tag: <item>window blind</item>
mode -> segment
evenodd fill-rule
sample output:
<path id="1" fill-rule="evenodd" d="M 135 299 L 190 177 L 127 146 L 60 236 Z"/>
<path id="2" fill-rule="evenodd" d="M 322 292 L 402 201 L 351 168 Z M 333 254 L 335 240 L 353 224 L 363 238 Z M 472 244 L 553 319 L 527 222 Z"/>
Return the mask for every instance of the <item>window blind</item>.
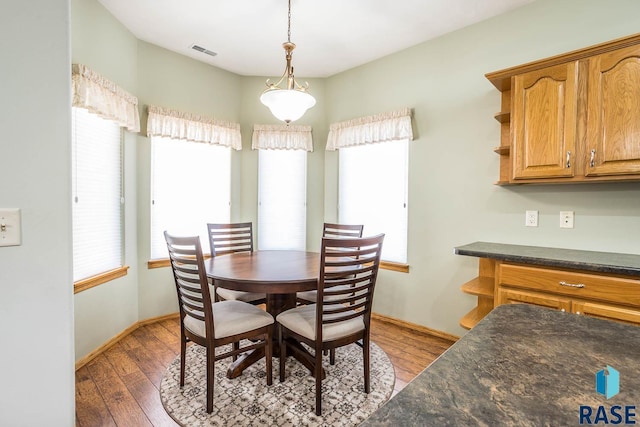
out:
<path id="1" fill-rule="evenodd" d="M 259 149 L 258 192 L 258 250 L 306 250 L 306 184 L 307 152 L 303 150 L 271 150 Z"/>
<path id="2" fill-rule="evenodd" d="M 72 181 L 73 203 L 72 215 L 73 219 L 73 276 L 75 282 L 122 266 L 123 255 L 122 244 L 122 207 L 123 203 L 122 178 L 122 131 L 117 123 L 104 119 L 81 108 L 72 107 Z"/>
<path id="3" fill-rule="evenodd" d="M 166 230 L 175 235 L 190 236 L 199 235 L 204 253 L 209 253 L 209 248 L 206 223 L 230 223 L 231 167 L 231 148 L 219 145 L 152 136 L 151 231 L 151 259 L 168 258 L 167 248 L 163 233 Z"/>
<path id="4" fill-rule="evenodd" d="M 351 224 L 364 224 L 363 235 L 368 236 L 380 233 L 385 233 L 382 258 L 386 261 L 403 263 L 407 262 L 408 146 L 408 140 L 360 145 L 339 149 L 339 199 L 338 214 L 340 223 Z"/>

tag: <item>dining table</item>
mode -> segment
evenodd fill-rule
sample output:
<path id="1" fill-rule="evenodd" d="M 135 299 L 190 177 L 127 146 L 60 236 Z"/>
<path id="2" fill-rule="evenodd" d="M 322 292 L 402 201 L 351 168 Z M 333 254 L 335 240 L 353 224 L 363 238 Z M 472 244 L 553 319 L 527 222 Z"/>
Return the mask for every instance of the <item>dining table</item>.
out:
<path id="1" fill-rule="evenodd" d="M 295 250 L 260 250 L 252 252 L 241 252 L 212 257 L 205 261 L 205 270 L 215 286 L 233 290 L 266 294 L 266 311 L 275 317 L 282 312 L 295 307 L 297 303 L 296 293 L 317 289 L 320 264 L 320 253 Z M 246 353 L 231 364 L 227 372 L 227 378 L 235 378 L 241 375 L 243 370 L 265 357 L 264 347 Z M 287 354 L 292 356 L 309 369 L 313 375 L 315 362 L 313 356 L 299 342 L 291 342 Z M 280 357 L 277 332 L 277 326 L 274 322 L 273 336 L 273 356 Z"/>

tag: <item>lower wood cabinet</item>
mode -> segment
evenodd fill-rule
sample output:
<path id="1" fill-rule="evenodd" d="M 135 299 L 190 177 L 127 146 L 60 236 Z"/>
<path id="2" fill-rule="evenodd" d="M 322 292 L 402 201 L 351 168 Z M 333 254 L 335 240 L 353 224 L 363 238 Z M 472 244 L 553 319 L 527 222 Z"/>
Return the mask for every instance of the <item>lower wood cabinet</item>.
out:
<path id="1" fill-rule="evenodd" d="M 478 296 L 478 306 L 459 322 L 464 327 L 470 329 L 488 313 L 492 307 L 504 304 L 522 303 L 536 305 L 582 315 L 640 325 L 640 277 L 624 276 L 576 270 L 562 269 L 512 263 L 480 258 L 480 276 L 462 287 L 462 291 Z"/>
<path id="2" fill-rule="evenodd" d="M 567 312 L 610 320 L 620 321 L 640 325 L 640 308 L 633 308 L 598 302 L 579 300 L 573 300 L 569 298 L 540 292 L 534 292 L 500 286 L 497 291 L 496 305 L 522 303 L 556 309 L 565 312 Z"/>
<path id="3" fill-rule="evenodd" d="M 637 309 L 596 302 L 582 301 L 574 301 L 572 304 L 572 311 L 578 314 L 610 320 L 613 320 L 640 325 L 640 309 L 636 308 Z"/>
<path id="4" fill-rule="evenodd" d="M 502 263 L 497 267 L 496 293 L 495 306 L 510 303 L 525 303 L 543 306 L 577 314 L 633 323 L 640 325 L 640 280 L 628 277 L 619 277 L 606 274 Z"/>
<path id="5" fill-rule="evenodd" d="M 571 312 L 572 303 L 569 298 L 552 295 L 538 292 L 534 292 L 508 288 L 507 287 L 499 286 L 497 292 L 496 305 L 519 303 L 523 303 L 561 310 L 562 311 Z"/>

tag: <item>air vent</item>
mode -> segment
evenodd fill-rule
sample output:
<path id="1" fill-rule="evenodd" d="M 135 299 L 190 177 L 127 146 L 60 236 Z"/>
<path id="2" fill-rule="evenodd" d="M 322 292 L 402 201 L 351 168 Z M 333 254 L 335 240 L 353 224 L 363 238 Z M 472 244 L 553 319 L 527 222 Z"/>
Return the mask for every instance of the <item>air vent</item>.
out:
<path id="1" fill-rule="evenodd" d="M 191 49 L 198 51 L 211 56 L 215 56 L 218 54 L 203 47 L 193 44 L 192 46 L 191 44 Z"/>

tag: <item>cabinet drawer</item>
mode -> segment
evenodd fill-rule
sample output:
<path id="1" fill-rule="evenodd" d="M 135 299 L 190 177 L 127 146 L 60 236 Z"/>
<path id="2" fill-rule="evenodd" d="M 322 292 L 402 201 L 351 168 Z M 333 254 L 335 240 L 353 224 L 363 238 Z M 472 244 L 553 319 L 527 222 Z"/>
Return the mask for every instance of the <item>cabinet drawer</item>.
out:
<path id="1" fill-rule="evenodd" d="M 499 270 L 499 284 L 508 286 L 554 293 L 574 297 L 594 299 L 627 305 L 640 306 L 640 280 L 628 278 L 621 278 L 587 273 L 516 265 L 501 264 Z"/>

